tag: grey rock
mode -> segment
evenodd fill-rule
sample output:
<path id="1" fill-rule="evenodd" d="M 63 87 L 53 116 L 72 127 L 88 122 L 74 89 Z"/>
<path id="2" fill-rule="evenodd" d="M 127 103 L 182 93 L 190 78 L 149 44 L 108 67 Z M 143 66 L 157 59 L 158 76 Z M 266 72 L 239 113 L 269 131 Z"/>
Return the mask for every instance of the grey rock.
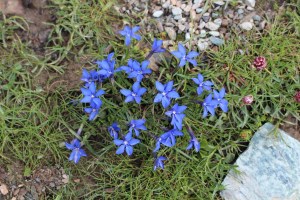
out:
<path id="1" fill-rule="evenodd" d="M 173 9 L 172 7 L 172 13 L 174 16 L 182 14 L 182 9 L 178 7 L 174 7 Z"/>
<path id="2" fill-rule="evenodd" d="M 210 31 L 208 33 L 212 36 L 216 36 L 214 37 L 220 36 L 220 33 L 217 31 Z"/>
<path id="3" fill-rule="evenodd" d="M 254 10 L 254 8 L 249 6 L 247 6 L 247 10 L 252 11 Z"/>
<path id="4" fill-rule="evenodd" d="M 237 13 L 239 14 L 243 14 L 244 12 L 244 10 L 240 8 L 241 9 L 238 9 Z"/>
<path id="5" fill-rule="evenodd" d="M 206 37 L 207 33 L 205 30 L 201 30 L 200 33 L 199 37 L 203 38 Z"/>
<path id="6" fill-rule="evenodd" d="M 250 142 L 248 149 L 243 153 L 242 153 L 234 164 L 237 168 L 235 170 L 231 170 L 224 180 L 222 184 L 226 188 L 219 194 L 226 200 L 278 200 L 299 200 L 300 194 L 300 142 L 290 136 L 270 123 L 266 123 L 256 132 Z"/>
<path id="7" fill-rule="evenodd" d="M 215 1 L 214 4 L 221 6 L 225 4 L 225 2 L 223 1 Z"/>
<path id="8" fill-rule="evenodd" d="M 216 18 L 220 15 L 217 13 L 213 13 L 211 14 L 212 18 Z"/>
<path id="9" fill-rule="evenodd" d="M 201 20 L 198 27 L 199 27 L 200 30 L 204 28 L 206 24 L 205 22 Z"/>
<path id="10" fill-rule="evenodd" d="M 176 32 L 173 28 L 169 27 L 165 27 L 165 29 L 168 35 L 171 40 L 176 40 Z"/>
<path id="11" fill-rule="evenodd" d="M 170 4 L 170 1 L 167 1 L 161 6 L 166 9 L 169 8 Z"/>
<path id="12" fill-rule="evenodd" d="M 200 4 L 204 1 L 202 0 L 194 0 L 193 3 L 196 4 Z"/>
<path id="13" fill-rule="evenodd" d="M 209 47 L 209 43 L 201 40 L 199 40 L 197 45 L 200 51 L 204 51 L 205 50 Z"/>
<path id="14" fill-rule="evenodd" d="M 219 46 L 224 44 L 224 40 L 217 37 L 212 36 L 208 39 L 210 40 L 212 44 Z"/>
<path id="15" fill-rule="evenodd" d="M 192 7 L 191 5 L 187 5 L 184 10 L 186 12 L 190 12 Z"/>
<path id="16" fill-rule="evenodd" d="M 198 14 L 202 12 L 203 10 L 203 8 L 197 8 L 196 10 L 196 14 L 197 12 Z"/>
<path id="17" fill-rule="evenodd" d="M 218 25 L 221 25 L 222 23 L 222 19 L 220 18 L 218 18 L 214 20 L 214 23 Z"/>
<path id="18" fill-rule="evenodd" d="M 205 26 L 206 28 L 212 31 L 213 31 L 217 30 L 220 26 L 222 24 L 216 24 L 213 22 L 208 22 Z"/>
<path id="19" fill-rule="evenodd" d="M 253 23 L 249 22 L 244 22 L 240 24 L 239 25 L 241 29 L 249 31 L 250 30 L 253 28 Z"/>
<path id="20" fill-rule="evenodd" d="M 185 39 L 188 40 L 190 40 L 191 37 L 189 32 L 188 31 L 185 35 Z"/>
<path id="21" fill-rule="evenodd" d="M 178 27 L 180 31 L 184 31 L 186 27 L 185 25 L 181 24 L 179 24 Z"/>
<path id="22" fill-rule="evenodd" d="M 256 3 L 256 0 L 245 0 L 245 3 L 246 5 L 254 8 Z"/>
<path id="23" fill-rule="evenodd" d="M 158 18 L 162 16 L 164 12 L 161 10 L 157 10 L 159 11 L 155 11 L 153 14 L 153 18 L 154 17 Z"/>
<path id="24" fill-rule="evenodd" d="M 176 20 L 181 20 L 182 18 L 182 14 L 178 14 L 180 15 L 175 15 L 174 18 Z"/>
<path id="25" fill-rule="evenodd" d="M 261 17 L 259 15 L 255 15 L 251 18 L 256 21 L 261 21 Z"/>

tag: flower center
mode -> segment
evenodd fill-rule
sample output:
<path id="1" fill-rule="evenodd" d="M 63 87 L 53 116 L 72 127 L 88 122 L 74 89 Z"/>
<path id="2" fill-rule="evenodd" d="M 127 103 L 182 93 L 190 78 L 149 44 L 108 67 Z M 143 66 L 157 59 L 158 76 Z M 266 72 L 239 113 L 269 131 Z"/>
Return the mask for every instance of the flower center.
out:
<path id="1" fill-rule="evenodd" d="M 140 71 L 139 70 L 138 74 L 142 74 L 144 72 Z"/>
<path id="2" fill-rule="evenodd" d="M 92 109 L 92 112 L 96 112 L 96 109 Z"/>
<path id="3" fill-rule="evenodd" d="M 138 96 L 134 93 L 132 93 L 132 95 L 133 97 Z"/>
<path id="4" fill-rule="evenodd" d="M 124 141 L 124 145 L 128 145 L 128 141 Z"/>
<path id="5" fill-rule="evenodd" d="M 161 94 L 164 96 L 167 94 L 164 92 Z"/>
<path id="6" fill-rule="evenodd" d="M 92 95 L 91 94 L 91 98 L 94 98 L 96 96 Z"/>
<path id="7" fill-rule="evenodd" d="M 173 113 L 174 116 L 176 113 L 176 111 L 171 112 Z"/>

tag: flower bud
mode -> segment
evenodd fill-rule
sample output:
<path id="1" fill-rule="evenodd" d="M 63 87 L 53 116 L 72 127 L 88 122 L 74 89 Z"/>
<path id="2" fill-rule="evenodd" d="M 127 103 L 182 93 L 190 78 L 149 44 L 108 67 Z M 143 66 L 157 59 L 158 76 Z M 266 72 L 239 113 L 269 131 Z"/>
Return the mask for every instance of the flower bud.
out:
<path id="1" fill-rule="evenodd" d="M 265 58 L 266 57 L 258 56 L 260 57 L 256 57 L 253 63 L 253 66 L 258 70 L 262 70 L 267 66 L 267 62 Z"/>
<path id="2" fill-rule="evenodd" d="M 251 105 L 253 101 L 254 100 L 252 95 L 248 95 L 244 97 L 243 96 L 242 100 L 245 105 Z"/>
<path id="3" fill-rule="evenodd" d="M 300 91 L 296 92 L 296 93 L 294 97 L 296 102 L 300 103 Z"/>

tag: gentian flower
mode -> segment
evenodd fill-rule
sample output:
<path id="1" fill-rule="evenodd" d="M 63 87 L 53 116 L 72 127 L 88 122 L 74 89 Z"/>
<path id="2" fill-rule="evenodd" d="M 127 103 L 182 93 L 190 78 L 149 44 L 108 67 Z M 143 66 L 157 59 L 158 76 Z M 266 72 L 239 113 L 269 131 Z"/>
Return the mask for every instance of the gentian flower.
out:
<path id="1" fill-rule="evenodd" d="M 125 136 L 124 140 L 115 139 L 114 142 L 118 147 L 119 145 L 119 147 L 116 152 L 116 154 L 120 154 L 124 153 L 125 150 L 128 156 L 132 155 L 133 151 L 133 146 L 141 142 L 140 141 L 140 140 L 133 138 L 132 139 L 132 134 L 130 132 Z"/>
<path id="2" fill-rule="evenodd" d="M 99 76 L 96 70 L 92 70 L 89 72 L 85 69 L 84 68 L 82 72 L 82 76 L 81 80 L 85 82 L 85 87 L 89 87 L 92 82 L 94 82 L 98 81 L 99 77 Z"/>
<path id="3" fill-rule="evenodd" d="M 170 143 L 171 142 L 168 134 L 162 134 L 161 136 L 156 138 L 156 142 L 155 149 L 154 148 L 153 152 L 157 152 L 160 148 L 160 145 L 163 144 L 169 147 L 172 147 L 169 145 Z M 165 141 L 168 139 L 170 141 Z"/>
<path id="4" fill-rule="evenodd" d="M 223 112 L 227 112 L 228 110 L 228 101 L 225 99 L 224 98 L 226 93 L 225 92 L 225 88 L 222 88 L 219 93 L 215 90 L 213 91 L 214 93 L 214 99 L 217 100 L 218 104 L 222 110 Z"/>
<path id="5" fill-rule="evenodd" d="M 99 112 L 100 109 L 102 105 L 102 101 L 100 101 L 100 104 L 97 104 L 93 102 L 90 103 L 90 107 L 84 109 L 84 111 L 89 114 L 90 114 L 89 116 L 89 120 L 91 121 L 95 119 L 95 118 Z"/>
<path id="6" fill-rule="evenodd" d="M 205 90 L 210 91 L 212 86 L 215 85 L 210 81 L 204 81 L 203 83 L 203 76 L 200 74 L 198 74 L 198 78 L 192 78 L 193 81 L 198 85 L 197 90 L 197 94 L 200 95 L 202 94 L 203 90 Z"/>
<path id="7" fill-rule="evenodd" d="M 144 88 L 140 87 L 140 83 L 139 82 L 135 82 L 137 83 L 134 83 L 132 87 L 132 91 L 127 89 L 121 89 L 120 92 L 125 96 L 126 96 L 125 102 L 127 103 L 128 102 L 134 101 L 139 104 L 141 103 L 141 96 L 147 91 L 146 88 Z"/>
<path id="8" fill-rule="evenodd" d="M 199 152 L 200 150 L 200 146 L 201 146 L 196 137 L 195 136 L 194 132 L 192 130 L 188 125 L 187 127 L 187 131 L 189 132 L 191 139 L 189 142 L 189 144 L 187 148 L 186 149 L 186 150 L 190 150 L 193 146 L 195 148 L 196 152 Z"/>
<path id="9" fill-rule="evenodd" d="M 140 131 L 138 130 L 147 130 L 146 126 L 144 125 L 146 121 L 145 119 L 140 119 L 136 120 L 131 120 L 129 124 L 129 132 L 132 133 L 133 129 L 137 137 L 138 135 L 139 137 Z"/>
<path id="10" fill-rule="evenodd" d="M 140 39 L 141 41 L 141 36 L 135 33 L 136 32 L 141 28 L 138 26 L 133 27 L 132 29 L 128 26 L 126 25 L 124 29 L 118 32 L 123 36 L 125 36 L 125 45 L 128 46 L 130 45 L 131 39 L 132 38 L 133 38 L 139 41 Z"/>
<path id="11" fill-rule="evenodd" d="M 84 98 L 80 101 L 83 103 L 90 103 L 92 102 L 96 104 L 100 107 L 102 104 L 102 102 L 99 97 L 104 94 L 106 93 L 104 91 L 100 89 L 101 90 L 96 91 L 96 86 L 94 82 L 92 82 L 89 86 L 88 90 L 87 88 L 81 88 L 82 94 L 83 92 Z"/>
<path id="12" fill-rule="evenodd" d="M 138 62 L 132 59 L 129 59 L 128 62 L 127 66 L 122 66 L 118 68 L 118 71 L 125 71 L 125 73 L 129 75 L 130 73 L 134 71 L 133 67 L 133 63 L 136 62 Z"/>
<path id="13" fill-rule="evenodd" d="M 159 93 L 155 96 L 154 103 L 162 102 L 162 106 L 165 108 L 167 108 L 170 104 L 172 102 L 170 102 L 172 98 L 178 98 L 180 97 L 178 93 L 177 93 L 173 87 L 173 81 L 169 81 L 169 82 L 163 85 L 158 81 L 156 81 L 156 88 L 160 93 Z"/>
<path id="14" fill-rule="evenodd" d="M 161 40 L 157 40 L 155 37 L 154 39 L 154 43 L 153 41 L 152 47 L 151 54 L 156 53 L 160 53 L 165 52 L 165 49 L 161 47 L 163 43 L 163 41 Z"/>
<path id="15" fill-rule="evenodd" d="M 176 143 L 176 136 L 183 136 L 183 133 L 177 129 L 175 129 L 177 128 L 170 130 L 162 135 L 162 138 L 167 138 L 163 140 L 160 142 L 166 146 L 171 147 L 175 145 Z"/>
<path id="16" fill-rule="evenodd" d="M 193 66 L 197 66 L 197 62 L 193 58 L 199 55 L 199 53 L 194 51 L 189 52 L 186 56 L 186 50 L 183 45 L 179 43 L 178 46 L 178 51 L 175 51 L 171 52 L 173 55 L 179 59 L 180 59 L 179 67 L 183 67 L 186 63 L 187 62 L 191 63 Z"/>
<path id="17" fill-rule="evenodd" d="M 177 103 L 172 107 L 173 108 L 165 113 L 167 116 L 172 117 L 172 119 L 171 124 L 176 128 L 179 130 L 182 130 L 182 123 L 184 116 L 185 118 L 185 114 L 183 114 L 183 113 L 187 107 L 188 106 L 179 106 Z"/>
<path id="18" fill-rule="evenodd" d="M 112 59 L 112 58 L 114 54 L 115 53 L 112 53 L 108 55 L 107 59 L 105 59 L 101 61 L 100 61 L 95 62 L 97 63 L 100 70 L 99 72 L 98 70 L 98 74 L 103 77 L 106 78 L 112 78 L 116 70 L 114 69 L 115 64 L 115 60 Z"/>
<path id="19" fill-rule="evenodd" d="M 209 94 L 205 99 L 203 103 L 202 104 L 202 105 L 204 109 L 204 111 L 202 117 L 205 118 L 207 116 L 208 112 L 211 113 L 212 116 L 216 115 L 215 114 L 215 108 L 217 107 L 218 103 L 218 101 L 217 100 L 213 100 L 212 98 L 212 94 Z"/>
<path id="20" fill-rule="evenodd" d="M 81 144 L 79 140 L 77 139 L 73 139 L 70 144 L 66 142 L 65 143 L 66 148 L 70 150 L 72 150 L 71 155 L 70 153 L 69 161 L 74 161 L 74 162 L 76 165 L 79 161 L 81 157 L 86 156 L 87 156 L 87 155 L 83 149 L 81 149 Z"/>
<path id="21" fill-rule="evenodd" d="M 108 132 L 110 133 L 111 137 L 113 137 L 115 139 L 119 138 L 118 137 L 118 133 L 120 130 L 120 129 L 117 123 L 115 122 L 110 126 L 108 128 Z"/>
<path id="22" fill-rule="evenodd" d="M 133 71 L 130 72 L 128 76 L 128 78 L 136 78 L 137 82 L 141 82 L 141 81 L 144 77 L 145 74 L 151 74 L 152 70 L 147 67 L 148 66 L 150 62 L 147 60 L 143 61 L 140 65 L 140 63 L 136 61 L 133 61 L 132 67 Z"/>
<path id="23" fill-rule="evenodd" d="M 167 159 L 167 158 L 163 156 L 159 156 L 161 157 L 156 158 L 154 162 L 154 170 L 158 169 L 159 168 L 164 169 L 164 165 L 163 161 Z"/>

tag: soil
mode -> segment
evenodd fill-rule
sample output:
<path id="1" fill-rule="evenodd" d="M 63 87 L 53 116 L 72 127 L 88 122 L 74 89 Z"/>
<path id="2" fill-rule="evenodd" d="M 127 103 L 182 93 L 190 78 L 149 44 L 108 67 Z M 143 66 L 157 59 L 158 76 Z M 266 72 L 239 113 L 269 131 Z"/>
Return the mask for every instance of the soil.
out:
<path id="1" fill-rule="evenodd" d="M 300 121 L 296 119 L 296 118 L 291 115 L 289 115 L 280 126 L 280 129 L 284 130 L 287 133 L 294 138 L 300 141 Z"/>
<path id="2" fill-rule="evenodd" d="M 66 185 L 69 181 L 69 177 L 65 173 L 64 169 L 58 166 L 50 167 L 45 166 L 36 170 L 31 173 L 27 175 L 24 167 L 20 162 L 16 162 L 12 165 L 7 165 L 6 167 L 0 166 L 0 199 L 29 200 L 34 200 L 43 199 L 42 197 L 48 196 L 52 194 L 57 190 Z"/>

